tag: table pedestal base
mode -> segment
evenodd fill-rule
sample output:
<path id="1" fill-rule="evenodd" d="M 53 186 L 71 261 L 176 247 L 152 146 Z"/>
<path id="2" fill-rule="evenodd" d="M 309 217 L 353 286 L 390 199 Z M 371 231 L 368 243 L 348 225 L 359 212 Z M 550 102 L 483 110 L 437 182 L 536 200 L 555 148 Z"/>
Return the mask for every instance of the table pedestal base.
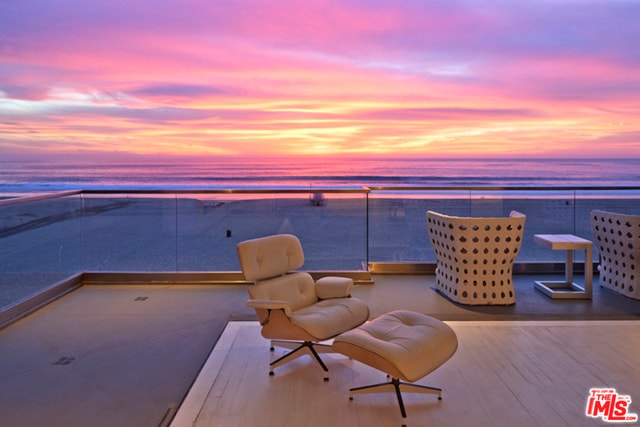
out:
<path id="1" fill-rule="evenodd" d="M 551 234 L 547 235 L 534 235 L 534 241 L 543 246 L 555 250 L 566 250 L 565 273 L 565 281 L 535 281 L 535 288 L 553 299 L 592 299 L 592 242 L 573 235 L 562 235 Z M 574 250 L 584 250 L 584 287 L 573 282 L 573 276 Z"/>
<path id="2" fill-rule="evenodd" d="M 535 281 L 535 289 L 554 299 L 591 299 L 591 295 L 587 293 L 583 287 L 575 283 L 564 281 Z"/>

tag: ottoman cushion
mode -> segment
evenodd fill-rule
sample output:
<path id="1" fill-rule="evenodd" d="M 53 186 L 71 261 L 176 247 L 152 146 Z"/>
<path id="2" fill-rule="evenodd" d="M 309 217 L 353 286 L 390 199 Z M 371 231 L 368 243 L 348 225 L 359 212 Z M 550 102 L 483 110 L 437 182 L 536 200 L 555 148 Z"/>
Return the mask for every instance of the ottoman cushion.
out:
<path id="1" fill-rule="evenodd" d="M 414 382 L 430 373 L 449 359 L 456 351 L 458 344 L 455 332 L 447 325 L 441 321 L 422 314 L 409 311 L 400 310 L 382 315 L 371 321 L 364 324 L 357 328 L 344 333 L 335 338 L 333 345 L 334 350 L 347 356 L 384 372 L 395 378 L 410 382 Z"/>

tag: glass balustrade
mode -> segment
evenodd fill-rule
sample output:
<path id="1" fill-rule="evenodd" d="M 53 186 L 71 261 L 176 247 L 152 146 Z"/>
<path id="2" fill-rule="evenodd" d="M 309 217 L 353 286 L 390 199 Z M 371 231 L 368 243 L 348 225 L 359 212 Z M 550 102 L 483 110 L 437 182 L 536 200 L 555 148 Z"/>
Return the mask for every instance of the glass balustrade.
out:
<path id="1" fill-rule="evenodd" d="M 371 263 L 435 263 L 426 228 L 426 210 L 433 210 L 450 215 L 488 217 L 507 216 L 512 209 L 524 213 L 527 217 L 522 247 L 516 263 L 564 262 L 562 251 L 551 251 L 534 244 L 533 234 L 573 234 L 591 240 L 590 210 L 597 209 L 640 215 L 640 188 L 508 188 L 400 188 L 378 187 L 350 189 L 276 190 L 151 191 L 141 192 L 81 191 L 48 196 L 0 200 L 0 309 L 42 290 L 59 280 L 84 272 L 183 272 L 240 271 L 234 246 L 242 240 L 279 233 L 295 233 L 301 240 L 305 253 L 305 269 L 315 271 L 363 271 Z"/>
<path id="2" fill-rule="evenodd" d="M 77 195 L 51 198 L 34 197 L 24 201 L 14 200 L 10 203 L 0 203 L 0 309 L 24 299 L 56 282 L 78 273 L 82 272 L 82 227 L 83 213 L 81 196 Z"/>

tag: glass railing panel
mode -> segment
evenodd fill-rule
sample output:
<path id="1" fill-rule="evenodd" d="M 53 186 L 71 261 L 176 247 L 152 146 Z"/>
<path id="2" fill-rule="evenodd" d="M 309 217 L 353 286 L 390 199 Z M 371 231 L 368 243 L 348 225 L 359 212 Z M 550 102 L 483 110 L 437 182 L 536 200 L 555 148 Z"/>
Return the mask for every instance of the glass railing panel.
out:
<path id="1" fill-rule="evenodd" d="M 82 213 L 81 196 L 75 195 L 30 201 L 13 200 L 10 204 L 0 205 L 0 309 L 4 308 L 43 290 L 58 282 L 82 271 L 81 260 L 81 235 Z"/>
<path id="2" fill-rule="evenodd" d="M 437 190 L 425 189 L 392 190 L 373 190 L 369 197 L 369 253 L 371 262 L 435 262 L 435 257 L 428 238 L 426 223 L 426 211 L 431 210 L 453 216 L 506 217 L 513 210 L 524 213 L 527 217 L 521 250 L 516 262 L 534 262 L 563 261 L 564 254 L 557 251 L 549 251 L 535 244 L 533 238 L 534 234 L 574 234 L 575 230 L 574 217 L 575 213 L 574 192 L 570 190 L 556 190 L 552 191 L 530 190 L 478 189 Z"/>
<path id="3" fill-rule="evenodd" d="M 551 262 L 564 262 L 566 254 L 564 251 L 555 251 L 545 248 L 534 242 L 534 234 L 575 234 L 575 195 L 573 190 L 547 188 L 543 190 L 524 190 L 520 189 L 506 190 L 474 190 L 471 194 L 471 216 L 507 216 L 514 210 L 526 215 L 526 219 L 522 245 L 516 261 L 520 263 Z"/>
<path id="4" fill-rule="evenodd" d="M 240 267 L 237 259 L 236 246 L 239 241 L 281 233 L 295 234 L 301 241 L 305 254 L 304 270 L 361 270 L 366 260 L 366 192 L 354 192 L 330 191 L 314 194 L 293 192 L 221 193 L 181 194 L 178 201 L 178 271 L 239 271 Z"/>
<path id="5" fill-rule="evenodd" d="M 325 192 L 321 204 L 305 195 L 298 200 L 280 201 L 276 203 L 275 211 L 278 215 L 278 231 L 288 231 L 299 236 L 303 245 L 305 253 L 305 268 L 313 270 L 362 270 L 366 267 L 367 257 L 367 200 L 365 192 L 357 193 Z"/>
<path id="6" fill-rule="evenodd" d="M 84 219 L 83 224 L 83 271 L 101 272 L 106 271 L 129 272 L 145 272 L 149 271 L 170 272 L 176 271 L 176 235 L 177 223 L 175 194 L 140 194 L 136 193 L 118 194 L 107 194 L 85 193 L 83 200 Z"/>
<path id="7" fill-rule="evenodd" d="M 240 271 L 236 253 L 236 244 L 241 240 L 269 234 L 273 208 L 273 202 L 270 194 L 252 195 L 225 193 L 204 193 L 200 194 L 182 194 L 178 195 L 177 234 L 177 270 L 182 271 Z M 254 232 L 256 226 L 260 231 Z"/>
<path id="8" fill-rule="evenodd" d="M 636 215 L 640 215 L 640 190 L 636 189 L 627 189 L 622 188 L 618 189 L 608 189 L 576 190 L 576 201 L 577 211 L 581 212 L 580 216 L 586 220 L 587 225 L 590 219 L 590 212 L 595 209 L 612 212 Z"/>
<path id="9" fill-rule="evenodd" d="M 489 189 L 467 188 L 445 189 L 400 189 L 378 188 L 369 190 L 327 190 L 315 197 L 313 193 L 290 190 L 179 192 L 86 192 L 81 195 L 59 196 L 45 200 L 9 201 L 0 202 L 0 267 L 1 305 L 10 304 L 71 275 L 84 271 L 144 272 L 203 271 L 240 271 L 235 246 L 243 240 L 279 233 L 293 233 L 301 239 L 306 255 L 305 270 L 361 270 L 366 262 L 436 262 L 426 229 L 426 210 L 433 210 L 451 215 L 470 216 L 507 216 L 512 209 L 527 215 L 523 244 L 517 263 L 564 262 L 564 252 L 549 250 L 534 243 L 533 234 L 574 234 L 592 241 L 590 213 L 593 208 L 640 215 L 640 190 L 619 188 L 603 189 Z M 593 256 L 597 261 L 597 247 Z"/>
<path id="10" fill-rule="evenodd" d="M 426 222 L 426 211 L 432 210 L 452 215 L 467 215 L 469 211 L 469 191 L 461 190 L 428 190 L 414 189 L 406 190 L 384 189 L 379 190 L 373 189 L 369 196 L 369 262 L 435 262 L 435 257 L 429 241 Z"/>

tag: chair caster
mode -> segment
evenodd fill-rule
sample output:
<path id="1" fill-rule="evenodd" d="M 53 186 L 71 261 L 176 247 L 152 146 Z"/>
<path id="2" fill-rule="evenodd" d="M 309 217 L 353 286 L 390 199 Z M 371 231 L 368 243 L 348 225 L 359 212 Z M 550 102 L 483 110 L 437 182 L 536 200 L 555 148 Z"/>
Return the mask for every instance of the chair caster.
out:
<path id="1" fill-rule="evenodd" d="M 272 371 L 270 371 L 269 374 L 269 376 L 274 376 L 274 372 Z"/>

